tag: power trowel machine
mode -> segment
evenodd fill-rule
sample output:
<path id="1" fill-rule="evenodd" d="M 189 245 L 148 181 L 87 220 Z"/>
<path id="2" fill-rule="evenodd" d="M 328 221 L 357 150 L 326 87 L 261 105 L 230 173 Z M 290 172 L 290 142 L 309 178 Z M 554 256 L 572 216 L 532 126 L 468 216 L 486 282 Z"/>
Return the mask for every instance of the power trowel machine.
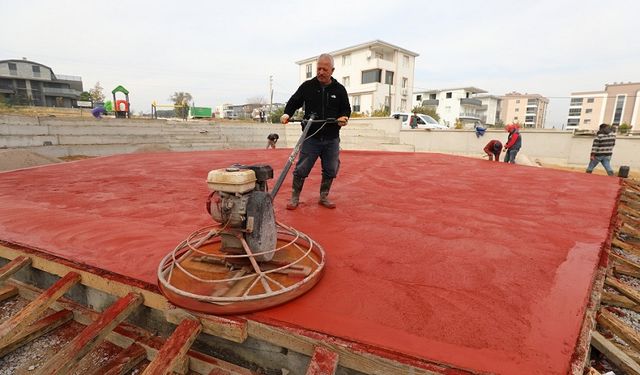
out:
<path id="1" fill-rule="evenodd" d="M 246 165 L 234 164 L 229 167 L 210 171 L 207 178 L 207 184 L 212 191 L 207 200 L 207 210 L 217 224 L 196 231 L 164 258 L 158 270 L 159 285 L 169 300 L 183 307 L 210 313 L 236 313 L 256 310 L 279 304 L 296 297 L 308 290 L 318 281 L 324 266 L 325 254 L 321 246 L 303 233 L 276 221 L 273 202 L 313 123 L 322 123 L 321 127 L 334 120 L 316 120 L 313 114 L 308 120 L 303 120 L 303 132 L 270 193 L 267 182 L 273 178 L 273 168 L 264 164 Z"/>

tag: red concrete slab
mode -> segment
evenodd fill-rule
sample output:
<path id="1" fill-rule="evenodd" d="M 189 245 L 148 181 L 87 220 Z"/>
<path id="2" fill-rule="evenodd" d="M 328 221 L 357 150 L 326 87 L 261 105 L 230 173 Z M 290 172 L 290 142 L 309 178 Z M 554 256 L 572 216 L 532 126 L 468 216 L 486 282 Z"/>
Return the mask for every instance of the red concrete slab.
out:
<path id="1" fill-rule="evenodd" d="M 342 152 L 341 170 L 331 195 L 339 207 L 333 211 L 317 206 L 320 172 L 317 165 L 301 194 L 303 203 L 296 212 L 283 209 L 291 189 L 289 177 L 275 203 L 277 219 L 305 232 L 325 247 L 328 259 L 325 276 L 312 291 L 284 305 L 252 314 L 251 318 L 276 324 L 292 325 L 407 355 L 470 370 L 507 374 L 564 374 L 568 371 L 603 244 L 607 238 L 619 188 L 616 178 L 504 164 L 439 154 L 367 152 Z M 185 153 L 129 154 L 0 173 L 0 238 L 154 284 L 159 260 L 195 229 L 210 224 L 204 204 L 208 191 L 205 182 L 207 171 L 234 163 L 270 163 L 278 175 L 290 150 L 241 150 Z"/>

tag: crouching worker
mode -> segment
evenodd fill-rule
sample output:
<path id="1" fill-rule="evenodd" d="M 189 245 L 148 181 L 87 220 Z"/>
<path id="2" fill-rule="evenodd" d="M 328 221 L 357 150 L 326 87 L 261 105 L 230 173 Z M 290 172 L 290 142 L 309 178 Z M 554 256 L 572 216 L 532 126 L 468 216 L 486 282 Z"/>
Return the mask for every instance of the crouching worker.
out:
<path id="1" fill-rule="evenodd" d="M 497 163 L 498 161 L 503 147 L 502 143 L 498 140 L 492 140 L 484 147 L 484 151 L 488 156 L 489 161 L 493 161 L 494 159 Z"/>
<path id="2" fill-rule="evenodd" d="M 276 133 L 271 133 L 273 134 L 269 134 L 267 138 L 268 140 L 267 149 L 271 148 L 274 149 L 276 148 L 276 144 L 279 138 L 279 135 Z"/>
<path id="3" fill-rule="evenodd" d="M 303 82 L 287 103 L 281 119 L 281 124 L 287 124 L 296 110 L 304 105 L 306 120 L 313 113 L 317 114 L 321 120 L 334 118 L 336 122 L 323 124 L 319 123 L 309 124 L 309 135 L 302 145 L 297 163 L 293 175 L 292 193 L 290 201 L 285 208 L 293 210 L 298 207 L 300 194 L 305 180 L 311 171 L 318 157 L 320 158 L 322 167 L 322 181 L 320 187 L 320 195 L 319 204 L 327 208 L 335 208 L 336 206 L 328 197 L 333 180 L 337 175 L 340 163 L 339 157 L 340 143 L 339 133 L 341 128 L 347 125 L 351 110 L 347 92 L 344 86 L 331 76 L 334 71 L 334 64 L 333 57 L 328 54 L 323 54 L 318 57 L 316 77 Z"/>

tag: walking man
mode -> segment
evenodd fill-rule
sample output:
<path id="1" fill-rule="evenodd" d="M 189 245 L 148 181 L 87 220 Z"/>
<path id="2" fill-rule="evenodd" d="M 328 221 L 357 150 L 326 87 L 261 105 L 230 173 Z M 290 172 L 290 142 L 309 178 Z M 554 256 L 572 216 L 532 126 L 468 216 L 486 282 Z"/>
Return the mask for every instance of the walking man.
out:
<path id="1" fill-rule="evenodd" d="M 300 153 L 293 175 L 292 196 L 286 208 L 292 211 L 298 207 L 299 199 L 304 183 L 319 156 L 321 160 L 322 176 L 319 204 L 328 208 L 335 208 L 336 206 L 328 197 L 333 180 L 337 175 L 340 163 L 339 156 L 339 147 L 340 141 L 339 134 L 341 127 L 346 126 L 351 113 L 351 109 L 346 89 L 332 77 L 334 66 L 333 56 L 326 54 L 321 54 L 317 60 L 317 76 L 302 83 L 286 104 L 281 120 L 281 124 L 287 124 L 296 110 L 304 105 L 304 118 L 308 119 L 311 114 L 316 114 L 317 119 L 337 119 L 336 123 L 309 123 L 310 128 L 308 132 L 309 136 L 302 145 Z"/>
<path id="2" fill-rule="evenodd" d="M 616 135 L 608 124 L 603 123 L 599 127 L 596 137 L 593 141 L 590 159 L 586 172 L 591 173 L 596 166 L 601 162 L 609 176 L 613 176 L 614 172 L 610 164 L 613 149 L 615 145 Z"/>

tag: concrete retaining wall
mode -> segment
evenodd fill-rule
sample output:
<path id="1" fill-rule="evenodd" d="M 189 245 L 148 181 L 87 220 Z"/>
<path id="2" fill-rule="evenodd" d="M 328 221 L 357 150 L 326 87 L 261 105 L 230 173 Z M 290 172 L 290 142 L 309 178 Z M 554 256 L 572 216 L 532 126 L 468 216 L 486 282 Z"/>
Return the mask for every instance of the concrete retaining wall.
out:
<path id="1" fill-rule="evenodd" d="M 144 119 L 112 119 L 37 117 L 10 115 L 0 115 L 0 148 L 26 148 L 48 156 L 57 157 L 75 155 L 97 156 L 146 150 L 158 150 L 165 149 L 176 151 L 266 148 L 267 135 L 274 132 L 280 135 L 278 147 L 293 148 L 301 134 L 301 126 L 296 123 L 287 125 L 228 122 L 190 121 L 184 122 Z M 507 134 L 501 130 L 490 130 L 481 138 L 475 137 L 475 132 L 468 130 L 401 130 L 399 120 L 380 118 L 351 119 L 349 125 L 341 130 L 341 145 L 344 150 L 376 150 L 414 152 L 435 152 L 480 157 L 485 144 L 492 139 L 506 140 Z M 540 130 L 523 130 L 523 148 L 520 152 L 532 160 L 561 165 L 587 166 L 593 136 L 575 136 L 569 131 Z M 612 162 L 613 166 L 627 165 L 635 169 L 640 169 L 640 136 L 619 136 L 617 141 Z"/>

